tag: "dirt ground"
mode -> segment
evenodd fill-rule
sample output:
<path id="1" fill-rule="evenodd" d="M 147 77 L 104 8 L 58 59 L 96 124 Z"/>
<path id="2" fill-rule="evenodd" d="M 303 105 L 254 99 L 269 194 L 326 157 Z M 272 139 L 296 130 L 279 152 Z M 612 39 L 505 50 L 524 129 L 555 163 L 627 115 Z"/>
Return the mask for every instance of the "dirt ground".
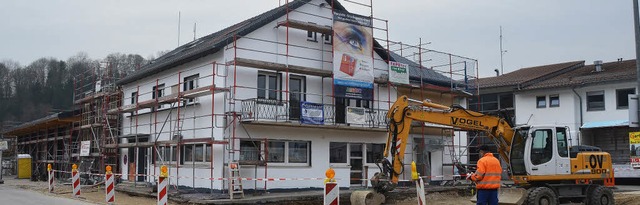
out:
<path id="1" fill-rule="evenodd" d="M 432 205 L 462 205 L 467 204 L 471 205 L 475 204 L 470 201 L 470 197 L 464 197 L 460 196 L 455 192 L 446 192 L 444 193 L 431 193 L 426 195 L 426 200 L 427 204 Z M 616 201 L 616 205 L 640 205 L 640 191 L 633 192 L 614 193 L 614 197 Z M 409 199 L 407 199 L 393 204 L 400 205 L 413 205 L 417 204 L 417 196 Z"/>
<path id="2" fill-rule="evenodd" d="M 5 177 L 5 185 L 36 191 L 47 194 L 54 195 L 59 197 L 72 198 L 71 193 L 71 185 L 57 184 L 54 189 L 54 193 L 47 193 L 47 182 L 35 182 L 27 180 L 20 180 L 9 177 Z M 455 191 L 451 191 L 449 192 L 442 192 L 428 193 L 426 197 L 428 205 L 454 205 L 475 204 L 470 201 L 470 196 L 461 196 Z M 102 185 L 98 187 L 83 187 L 81 191 L 81 196 L 79 200 L 92 203 L 101 204 L 106 204 L 105 201 L 104 187 Z M 125 205 L 129 204 L 134 205 L 155 204 L 157 199 L 153 198 L 134 196 L 130 196 L 124 193 L 116 192 L 116 204 L 121 204 Z M 640 189 L 639 191 L 621 192 L 615 192 L 616 205 L 640 205 Z M 388 204 L 405 205 L 413 205 L 417 204 L 417 197 L 413 197 Z"/>
<path id="3" fill-rule="evenodd" d="M 72 190 L 71 185 L 67 185 L 57 184 L 54 188 L 54 193 L 47 193 L 48 189 L 48 186 L 46 182 L 35 182 L 27 180 L 22 180 L 15 179 L 5 178 L 5 185 L 13 186 L 18 188 L 27 189 L 51 195 L 54 195 L 59 197 L 72 198 L 71 194 Z M 105 200 L 104 185 L 99 187 L 81 187 L 81 194 L 79 200 L 83 201 L 98 204 L 106 204 Z M 152 198 L 142 197 L 138 197 L 130 196 L 127 194 L 119 192 L 115 192 L 115 200 L 116 204 L 128 205 L 132 205 L 155 204 L 157 199 Z"/>

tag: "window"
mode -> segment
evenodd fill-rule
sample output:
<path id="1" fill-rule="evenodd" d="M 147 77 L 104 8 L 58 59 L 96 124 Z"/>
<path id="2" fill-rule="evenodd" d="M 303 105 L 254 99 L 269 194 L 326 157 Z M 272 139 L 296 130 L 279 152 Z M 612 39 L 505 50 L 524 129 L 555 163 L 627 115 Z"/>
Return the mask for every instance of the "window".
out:
<path id="1" fill-rule="evenodd" d="M 137 103 L 138 101 L 138 92 L 134 92 L 131 94 L 131 98 L 130 101 L 132 105 Z"/>
<path id="2" fill-rule="evenodd" d="M 284 163 L 285 161 L 285 157 L 284 159 L 285 153 L 285 142 L 271 141 L 268 144 L 267 148 L 268 152 L 268 157 L 267 161 L 269 162 Z"/>
<path id="3" fill-rule="evenodd" d="M 480 97 L 481 109 L 484 111 L 493 111 L 498 110 L 498 106 L 499 104 L 498 99 L 498 95 L 496 94 L 486 94 L 488 95 L 483 95 Z"/>
<path id="4" fill-rule="evenodd" d="M 635 94 L 635 88 L 632 88 L 628 89 L 622 89 L 616 90 L 617 108 L 618 109 L 628 109 L 629 103 L 628 99 L 628 95 L 633 94 Z"/>
<path id="5" fill-rule="evenodd" d="M 324 38 L 324 43 L 328 45 L 331 45 L 332 43 L 332 35 L 328 34 L 322 34 Z"/>
<path id="6" fill-rule="evenodd" d="M 604 91 L 593 91 L 591 92 L 587 92 L 587 111 L 600 111 L 605 110 L 604 93 Z"/>
<path id="7" fill-rule="evenodd" d="M 537 108 L 546 108 L 546 96 L 537 96 L 536 99 L 537 102 L 536 105 Z"/>
<path id="8" fill-rule="evenodd" d="M 566 128 L 557 128 L 556 130 L 557 146 L 557 150 L 560 157 L 568 157 L 568 151 L 567 136 L 567 132 Z"/>
<path id="9" fill-rule="evenodd" d="M 280 95 L 280 75 L 274 74 L 276 73 L 259 72 L 258 75 L 258 81 L 257 98 L 263 99 L 267 99 L 278 100 L 280 99 L 279 93 Z"/>
<path id="10" fill-rule="evenodd" d="M 211 160 L 211 145 L 205 144 L 189 144 L 187 145 L 183 145 L 181 148 L 181 164 L 188 163 L 192 163 L 197 162 L 195 163 L 204 162 L 210 162 Z"/>
<path id="11" fill-rule="evenodd" d="M 306 142 L 288 142 L 288 157 L 289 155 L 288 162 L 291 163 L 307 163 L 308 161 L 309 152 L 308 143 Z"/>
<path id="12" fill-rule="evenodd" d="M 267 162 L 274 163 L 293 164 L 298 165 L 310 163 L 310 147 L 311 143 L 308 141 L 269 141 L 265 144 L 260 141 L 254 140 L 240 140 L 240 161 L 262 161 L 263 147 L 267 153 Z"/>
<path id="13" fill-rule="evenodd" d="M 550 161 L 553 155 L 552 154 L 553 147 L 552 144 L 552 131 L 549 129 L 542 129 L 534 131 L 533 136 L 532 140 L 533 142 L 531 146 L 531 160 L 534 165 L 539 165 Z"/>
<path id="14" fill-rule="evenodd" d="M 347 163 L 347 143 L 343 142 L 330 142 L 330 149 L 329 153 L 330 155 L 329 159 L 330 163 Z"/>
<path id="15" fill-rule="evenodd" d="M 513 94 L 503 94 L 499 96 L 499 108 L 502 109 L 512 108 L 514 107 L 513 98 Z"/>
<path id="16" fill-rule="evenodd" d="M 302 76 L 291 75 L 289 83 L 289 119 L 296 120 L 300 119 L 301 113 L 301 102 L 306 101 L 306 82 L 305 84 L 306 78 Z"/>
<path id="17" fill-rule="evenodd" d="M 549 98 L 549 107 L 558 107 L 560 106 L 560 102 L 559 95 L 550 95 Z"/>
<path id="18" fill-rule="evenodd" d="M 164 96 L 164 84 L 161 84 L 157 86 L 153 86 L 152 91 L 152 99 L 154 99 L 159 98 Z M 162 108 L 162 105 L 158 105 L 158 109 Z"/>
<path id="19" fill-rule="evenodd" d="M 259 161 L 262 159 L 260 158 L 261 142 L 259 141 L 240 140 L 240 160 L 243 161 Z"/>
<path id="20" fill-rule="evenodd" d="M 157 149 L 159 156 L 159 158 L 157 158 L 162 160 L 158 160 L 156 161 L 161 161 L 168 162 L 175 161 L 176 158 L 175 155 L 177 151 L 176 152 L 175 146 L 161 146 L 163 147 L 158 147 Z"/>
<path id="21" fill-rule="evenodd" d="M 196 74 L 184 78 L 183 85 L 183 91 L 187 91 L 192 90 L 199 87 L 198 83 L 199 75 L 200 74 Z M 194 99 L 190 99 L 185 103 L 193 103 L 194 101 Z"/>
<path id="22" fill-rule="evenodd" d="M 383 158 L 384 151 L 385 147 L 385 144 L 374 144 L 368 143 L 370 144 L 366 144 L 366 162 L 369 163 L 375 163 L 381 159 Z"/>
<path id="23" fill-rule="evenodd" d="M 318 42 L 317 39 L 317 33 L 312 31 L 307 31 L 307 41 Z"/>

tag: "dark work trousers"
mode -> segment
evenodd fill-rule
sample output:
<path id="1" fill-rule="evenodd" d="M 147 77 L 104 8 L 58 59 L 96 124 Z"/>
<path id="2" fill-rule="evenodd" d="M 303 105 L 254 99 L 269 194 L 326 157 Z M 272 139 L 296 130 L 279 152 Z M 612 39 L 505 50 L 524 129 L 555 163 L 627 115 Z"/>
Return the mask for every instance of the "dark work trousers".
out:
<path id="1" fill-rule="evenodd" d="M 484 189 L 481 189 L 477 190 L 477 205 L 498 205 L 498 190 L 496 189 L 488 190 Z"/>

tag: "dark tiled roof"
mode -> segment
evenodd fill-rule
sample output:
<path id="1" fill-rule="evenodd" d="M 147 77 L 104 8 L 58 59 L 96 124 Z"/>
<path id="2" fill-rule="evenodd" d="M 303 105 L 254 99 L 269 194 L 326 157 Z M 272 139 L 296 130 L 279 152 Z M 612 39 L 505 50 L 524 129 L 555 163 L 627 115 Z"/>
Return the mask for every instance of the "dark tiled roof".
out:
<path id="1" fill-rule="evenodd" d="M 4 134 L 9 135 L 16 135 L 21 134 L 25 132 L 25 130 L 29 130 L 31 128 L 36 128 L 45 127 L 49 124 L 52 124 L 48 126 L 56 126 L 50 122 L 54 121 L 58 121 L 67 119 L 79 114 L 81 113 L 77 110 L 74 111 L 65 111 L 53 114 L 28 122 L 12 127 L 6 130 L 5 130 Z M 69 124 L 72 122 L 68 122 Z"/>
<path id="2" fill-rule="evenodd" d="M 153 74 L 167 70 L 177 66 L 217 52 L 225 46 L 233 42 L 235 36 L 244 36 L 269 23 L 285 15 L 287 11 L 287 4 L 281 6 L 236 24 L 222 30 L 200 38 L 194 41 L 181 46 L 156 59 L 153 63 L 145 65 L 137 72 L 123 78 L 115 83 L 121 85 L 133 82 Z M 294 10 L 311 1 L 309 0 L 296 0 L 288 3 L 288 10 Z M 383 59 L 388 60 L 388 56 L 386 50 L 376 41 L 374 41 L 374 49 Z M 334 6 L 334 10 L 341 11 L 347 11 L 337 0 L 326 0 L 327 3 Z"/>
<path id="3" fill-rule="evenodd" d="M 522 68 L 518 70 L 508 73 L 504 74 L 500 76 L 484 78 L 480 78 L 478 83 L 481 89 L 488 88 L 500 87 L 509 86 L 516 86 L 519 84 L 525 84 L 533 81 L 542 79 L 543 81 L 547 77 L 552 77 L 551 74 L 556 74 L 560 72 L 576 68 L 580 66 L 584 65 L 584 61 L 575 61 L 573 62 L 569 62 L 547 65 L 526 68 Z"/>
<path id="4" fill-rule="evenodd" d="M 543 81 L 531 85 L 524 88 L 525 89 L 539 89 L 546 88 L 569 87 L 591 84 L 623 81 L 636 80 L 636 68 L 635 59 L 633 60 L 629 60 L 614 62 L 603 63 L 602 68 L 603 70 L 599 72 L 595 72 L 595 65 L 591 65 L 583 66 L 579 68 Z"/>

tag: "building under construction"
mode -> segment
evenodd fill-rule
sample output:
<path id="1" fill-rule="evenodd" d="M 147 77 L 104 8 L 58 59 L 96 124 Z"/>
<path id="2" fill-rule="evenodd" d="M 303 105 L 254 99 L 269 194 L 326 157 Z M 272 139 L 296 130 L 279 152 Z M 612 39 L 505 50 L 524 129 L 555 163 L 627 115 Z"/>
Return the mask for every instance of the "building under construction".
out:
<path id="1" fill-rule="evenodd" d="M 14 129 L 10 135 L 17 136 L 19 152 L 33 154 L 38 168 L 52 161 L 60 171 L 70 169 L 69 163 L 78 163 L 86 171 L 100 173 L 106 165 L 115 166 L 115 172 L 123 174 L 122 179 L 136 182 L 153 183 L 161 165 L 168 166 L 170 177 L 170 183 L 174 188 L 197 187 L 219 190 L 320 188 L 322 184 L 297 179 L 323 177 L 326 169 L 332 166 L 342 187 L 367 186 L 368 180 L 378 169 L 375 162 L 382 157 L 387 136 L 386 112 L 399 95 L 407 95 L 416 99 L 429 99 L 442 104 L 466 104 L 466 98 L 477 93 L 469 82 L 476 82 L 478 65 L 476 60 L 425 48 L 422 42 L 411 45 L 389 40 L 388 21 L 373 16 L 373 6 L 371 1 L 295 0 L 229 27 L 180 46 L 141 68 L 136 73 L 120 78 L 105 64 L 98 70 L 76 77 L 75 110 L 52 117 L 59 125 L 44 122 L 43 127 L 24 125 L 30 129 Z M 407 153 L 405 170 L 410 170 L 410 161 L 418 162 L 422 174 L 434 180 L 450 180 L 456 172 L 456 165 L 467 163 L 466 133 L 447 127 L 421 123 L 413 126 Z M 256 178 L 284 178 L 293 180 L 270 181 L 266 180 L 240 181 L 211 180 L 237 176 Z M 346 7 L 369 10 L 370 14 L 358 15 L 348 12 Z M 239 163 L 239 170 L 228 168 L 232 164 Z M 90 149 L 82 149 L 83 144 Z"/>

